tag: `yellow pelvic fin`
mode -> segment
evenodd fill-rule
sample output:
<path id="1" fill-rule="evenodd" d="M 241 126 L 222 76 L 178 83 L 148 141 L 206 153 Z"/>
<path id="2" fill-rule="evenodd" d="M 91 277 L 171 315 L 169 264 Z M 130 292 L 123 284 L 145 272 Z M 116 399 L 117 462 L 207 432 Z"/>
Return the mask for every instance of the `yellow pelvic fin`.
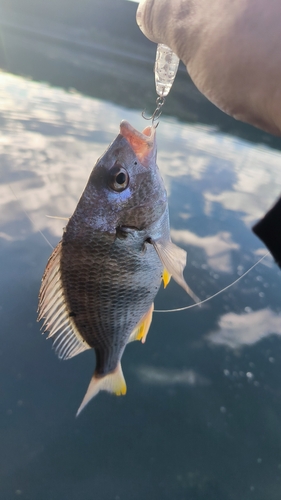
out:
<path id="1" fill-rule="evenodd" d="M 169 283 L 171 278 L 171 274 L 168 272 L 166 268 L 164 268 L 163 274 L 162 276 L 164 288 L 166 288 L 166 287 Z"/>
<path id="2" fill-rule="evenodd" d="M 76 416 L 78 416 L 88 403 L 94 397 L 102 390 L 112 393 L 118 396 L 126 394 L 127 390 L 126 383 L 123 374 L 122 369 L 120 361 L 119 363 L 114 371 L 108 374 L 103 377 L 99 377 L 94 374 L 91 380 L 86 393 L 82 402 L 77 412 Z"/>
<path id="3" fill-rule="evenodd" d="M 129 342 L 130 342 L 137 340 L 141 340 L 144 344 L 151 324 L 154 307 L 154 303 L 152 303 L 152 305 L 132 332 L 129 338 Z"/>

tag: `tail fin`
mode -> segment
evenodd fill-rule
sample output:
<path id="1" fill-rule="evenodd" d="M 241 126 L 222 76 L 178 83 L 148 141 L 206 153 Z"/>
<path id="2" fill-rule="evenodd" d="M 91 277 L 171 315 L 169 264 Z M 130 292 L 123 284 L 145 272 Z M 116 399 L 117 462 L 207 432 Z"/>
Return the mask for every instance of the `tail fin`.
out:
<path id="1" fill-rule="evenodd" d="M 127 389 L 125 380 L 123 374 L 122 370 L 121 363 L 119 363 L 114 371 L 108 374 L 103 377 L 98 377 L 94 374 L 91 380 L 86 393 L 82 402 L 77 412 L 76 416 L 78 416 L 88 403 L 94 397 L 102 390 L 107 391 L 114 394 L 118 396 L 126 394 Z"/>

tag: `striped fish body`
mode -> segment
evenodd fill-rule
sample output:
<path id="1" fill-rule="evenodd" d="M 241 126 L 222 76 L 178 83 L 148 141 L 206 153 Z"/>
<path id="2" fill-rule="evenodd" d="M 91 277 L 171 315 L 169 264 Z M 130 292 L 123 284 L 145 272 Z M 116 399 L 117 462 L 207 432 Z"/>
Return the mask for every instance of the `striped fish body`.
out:
<path id="1" fill-rule="evenodd" d="M 121 358 L 127 343 L 138 339 L 144 341 L 151 323 L 154 299 L 163 277 L 164 285 L 169 281 L 171 275 L 196 300 L 195 296 L 184 280 L 183 272 L 186 262 L 186 252 L 171 242 L 166 191 L 156 163 L 155 127 L 148 127 L 141 133 L 137 131 L 127 122 L 121 122 L 120 133 L 96 164 L 76 208 L 65 229 L 62 239 L 53 252 L 46 266 L 39 295 L 39 320 L 45 318 L 43 327 L 54 340 L 54 346 L 59 358 L 68 359 L 88 349 L 94 349 L 96 354 L 96 369 L 78 412 L 101 390 L 125 395 L 126 386 L 121 367 Z"/>
<path id="2" fill-rule="evenodd" d="M 72 229 L 72 221 L 70 221 L 61 243 L 61 261 L 60 265 L 62 286 L 65 291 L 64 296 L 71 319 L 77 330 L 88 345 L 96 351 L 96 376 L 104 376 L 113 371 L 118 365 L 125 347 L 134 329 L 149 309 L 158 290 L 162 279 L 163 266 L 151 243 L 146 242 L 149 232 L 130 229 L 125 232 L 119 229 L 117 234 L 94 232 L 85 228 L 82 240 L 75 238 Z"/>

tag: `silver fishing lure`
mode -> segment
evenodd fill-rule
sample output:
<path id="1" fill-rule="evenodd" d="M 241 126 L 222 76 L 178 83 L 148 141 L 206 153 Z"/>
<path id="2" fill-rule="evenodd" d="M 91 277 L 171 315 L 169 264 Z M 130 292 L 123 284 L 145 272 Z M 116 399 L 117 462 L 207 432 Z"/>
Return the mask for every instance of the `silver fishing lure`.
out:
<path id="1" fill-rule="evenodd" d="M 158 120 L 162 112 L 162 108 L 165 102 L 165 98 L 166 98 L 170 91 L 176 76 L 179 64 L 179 59 L 175 53 L 165 44 L 157 44 L 155 63 L 154 67 L 156 92 L 158 96 L 156 100 L 156 108 L 154 112 L 150 117 L 146 117 L 142 114 L 143 117 L 148 120 L 152 120 L 152 124 L 155 125 L 155 121 Z"/>

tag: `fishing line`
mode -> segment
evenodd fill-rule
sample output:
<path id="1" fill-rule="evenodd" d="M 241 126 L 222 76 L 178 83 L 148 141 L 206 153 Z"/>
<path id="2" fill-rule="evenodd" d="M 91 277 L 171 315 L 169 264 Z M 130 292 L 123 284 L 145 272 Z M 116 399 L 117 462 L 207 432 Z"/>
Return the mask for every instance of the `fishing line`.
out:
<path id="1" fill-rule="evenodd" d="M 68 221 L 69 219 L 68 217 L 64 217 L 56 216 L 46 215 L 47 218 L 60 220 L 64 220 Z"/>
<path id="2" fill-rule="evenodd" d="M 269 255 L 270 255 L 270 252 L 268 252 L 262 257 L 244 273 L 238 278 L 233 282 L 211 296 L 201 301 L 201 302 L 180 308 L 171 309 L 165 310 L 154 310 L 155 313 L 166 313 L 183 311 L 189 309 L 199 306 L 205 303 L 224 292 L 231 287 L 241 280 L 243 278 L 260 263 Z"/>
<path id="3" fill-rule="evenodd" d="M 43 238 L 52 249 L 53 251 L 54 249 L 54 248 L 47 238 L 39 228 L 38 231 L 41 235 Z M 34 222 L 27 212 L 21 207 L 22 210 L 26 216 L 35 228 L 35 224 Z M 18 203 L 20 203 L 20 200 L 14 191 L 11 185 L 9 183 L 8 185 Z"/>

